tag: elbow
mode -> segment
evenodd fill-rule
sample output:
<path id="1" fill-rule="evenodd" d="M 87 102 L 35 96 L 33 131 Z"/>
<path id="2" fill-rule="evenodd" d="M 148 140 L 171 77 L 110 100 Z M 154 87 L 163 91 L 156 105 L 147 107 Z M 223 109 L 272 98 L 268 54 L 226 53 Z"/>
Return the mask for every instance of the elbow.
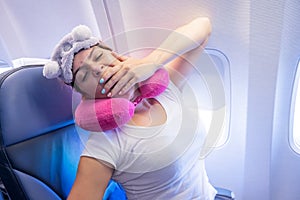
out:
<path id="1" fill-rule="evenodd" d="M 212 31 L 212 27 L 210 19 L 207 17 L 200 17 L 196 19 L 197 25 L 196 24 L 197 30 L 197 40 L 201 46 L 208 41 L 209 37 L 210 36 Z"/>
<path id="2" fill-rule="evenodd" d="M 199 17 L 197 18 L 193 21 L 198 28 L 201 29 L 198 31 L 202 31 L 200 32 L 204 31 L 208 34 L 206 35 L 210 35 L 212 30 L 212 27 L 210 19 L 207 17 Z"/>
<path id="3" fill-rule="evenodd" d="M 210 36 L 210 35 L 212 31 L 212 27 L 210 19 L 208 17 L 204 17 L 206 18 L 203 18 L 204 23 L 203 27 L 204 26 L 206 30 L 206 33 L 207 37 Z"/>

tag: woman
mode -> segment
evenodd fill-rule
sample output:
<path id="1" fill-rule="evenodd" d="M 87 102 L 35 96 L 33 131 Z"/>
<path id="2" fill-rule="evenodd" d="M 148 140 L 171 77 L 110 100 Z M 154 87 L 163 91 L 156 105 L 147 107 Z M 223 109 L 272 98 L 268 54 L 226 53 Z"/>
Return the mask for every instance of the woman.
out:
<path id="1" fill-rule="evenodd" d="M 45 66 L 44 75 L 48 78 L 60 77 L 65 83 L 73 85 L 75 89 L 81 93 L 83 98 L 99 98 L 122 97 L 132 101 L 140 94 L 136 84 L 152 76 L 157 69 L 164 67 L 168 70 L 171 82 L 165 92 L 157 97 L 145 99 L 137 105 L 134 115 L 128 124 L 113 130 L 105 132 L 92 132 L 80 159 L 76 179 L 68 199 L 101 199 L 110 179 L 114 179 L 124 187 L 128 199 L 181 199 L 214 199 L 215 191 L 208 181 L 205 170 L 203 161 L 198 159 L 201 148 L 203 130 L 198 127 L 194 130 L 192 125 L 183 124 L 189 113 L 182 103 L 181 90 L 189 76 L 194 70 L 192 65 L 186 59 L 197 59 L 206 43 L 211 31 L 210 21 L 206 18 L 197 18 L 189 23 L 174 30 L 157 49 L 142 59 L 127 58 L 118 55 L 83 31 L 74 31 L 63 38 L 57 46 L 52 57 L 54 63 L 50 63 Z"/>

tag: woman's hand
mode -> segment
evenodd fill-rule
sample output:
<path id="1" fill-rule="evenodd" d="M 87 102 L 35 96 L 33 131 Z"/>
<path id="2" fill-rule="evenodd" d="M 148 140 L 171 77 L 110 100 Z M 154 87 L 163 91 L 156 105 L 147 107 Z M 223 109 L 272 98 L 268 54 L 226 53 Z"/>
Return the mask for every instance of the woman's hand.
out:
<path id="1" fill-rule="evenodd" d="M 103 73 L 102 77 L 105 91 L 111 91 L 107 95 L 108 97 L 112 97 L 116 95 L 120 95 L 124 94 L 133 86 L 137 83 L 147 79 L 155 73 L 155 72 L 160 66 L 149 60 L 146 57 L 142 59 L 137 59 L 130 57 L 121 56 L 114 53 L 113 54 L 121 63 L 115 66 L 108 69 Z"/>

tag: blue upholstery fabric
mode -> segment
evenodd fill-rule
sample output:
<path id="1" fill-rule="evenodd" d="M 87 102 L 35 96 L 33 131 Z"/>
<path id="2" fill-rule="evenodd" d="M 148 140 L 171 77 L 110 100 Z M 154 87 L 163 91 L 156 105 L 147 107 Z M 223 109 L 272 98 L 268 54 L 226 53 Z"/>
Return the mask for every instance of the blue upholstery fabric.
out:
<path id="1" fill-rule="evenodd" d="M 79 134 L 73 120 L 73 109 L 72 102 L 77 102 L 79 96 L 73 95 L 72 89 L 57 80 L 47 80 L 42 75 L 42 66 L 29 66 L 6 72 L 0 76 L 0 139 L 1 144 L 0 161 L 0 176 L 9 194 L 12 199 L 45 199 L 45 195 L 56 196 L 62 199 L 66 198 L 74 181 L 80 154 L 83 148 L 83 143 L 82 138 Z M 43 191 L 32 197 L 32 190 Z M 33 189 L 29 192 L 29 188 Z M 42 196 L 35 196 L 38 194 Z"/>
<path id="2" fill-rule="evenodd" d="M 112 180 L 109 183 L 109 184 L 103 197 L 103 200 L 125 200 L 127 199 L 126 196 L 125 192 L 122 187 L 121 185 L 116 182 Z"/>
<path id="3" fill-rule="evenodd" d="M 2 76 L 1 93 L 1 128 L 3 143 L 6 145 L 10 145 L 46 133 L 69 124 L 73 123 L 72 108 L 72 91 L 69 87 L 64 85 L 57 80 L 46 80 L 42 75 L 42 67 L 29 67 L 25 68 L 17 69 L 13 74 L 11 70 Z"/>
<path id="4" fill-rule="evenodd" d="M 76 132 L 75 126 L 69 126 L 50 132 L 50 133 L 7 147 L 7 154 L 14 169 L 24 172 L 43 182 L 55 191 L 63 198 L 67 196 L 74 181 L 80 154 L 83 146 Z"/>

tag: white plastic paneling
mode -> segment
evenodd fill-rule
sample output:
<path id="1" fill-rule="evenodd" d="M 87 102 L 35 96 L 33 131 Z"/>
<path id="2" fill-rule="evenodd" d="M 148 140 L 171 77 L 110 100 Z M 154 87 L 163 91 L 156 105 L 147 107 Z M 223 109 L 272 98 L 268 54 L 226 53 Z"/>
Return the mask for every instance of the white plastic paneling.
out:
<path id="1" fill-rule="evenodd" d="M 62 1 L 58 0 L 49 1 L 31 0 L 22 1 L 16 0 L 0 0 L 0 27 L 1 25 L 0 34 L 1 40 L 6 50 L 7 56 L 11 59 L 16 59 L 22 57 L 49 58 L 56 43 L 67 33 L 71 31 L 74 26 L 81 24 L 85 24 L 90 26 L 95 35 L 99 35 L 97 24 L 90 1 L 82 0 L 73 1 L 71 0 Z"/>

